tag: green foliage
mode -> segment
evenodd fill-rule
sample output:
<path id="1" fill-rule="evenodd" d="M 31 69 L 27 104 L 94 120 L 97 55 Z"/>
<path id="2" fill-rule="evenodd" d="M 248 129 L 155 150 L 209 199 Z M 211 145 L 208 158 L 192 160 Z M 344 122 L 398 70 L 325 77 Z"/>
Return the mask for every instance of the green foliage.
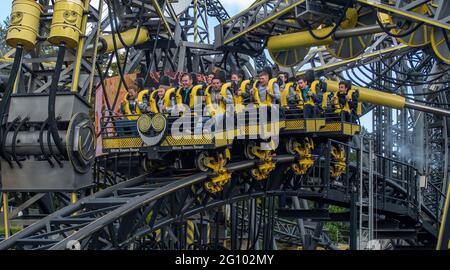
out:
<path id="1" fill-rule="evenodd" d="M 18 226 L 14 226 L 10 228 L 10 232 L 13 234 L 14 234 L 22 230 L 23 230 L 23 228 Z M 0 235 L 4 236 L 5 235 L 5 231 L 3 226 L 0 226 Z"/>
<path id="2" fill-rule="evenodd" d="M 349 226 L 348 223 L 340 222 L 327 222 L 324 226 L 328 233 L 328 234 L 333 242 L 336 243 L 347 244 L 348 242 L 349 235 L 348 234 L 349 230 Z M 346 209 L 341 207 L 330 205 L 329 208 L 329 212 L 332 213 L 341 213 L 346 211 Z"/>
<path id="3" fill-rule="evenodd" d="M 0 56 L 2 56 L 10 50 L 10 48 L 6 43 L 6 37 L 9 24 L 9 17 L 8 17 L 1 23 L 0 24 Z"/>

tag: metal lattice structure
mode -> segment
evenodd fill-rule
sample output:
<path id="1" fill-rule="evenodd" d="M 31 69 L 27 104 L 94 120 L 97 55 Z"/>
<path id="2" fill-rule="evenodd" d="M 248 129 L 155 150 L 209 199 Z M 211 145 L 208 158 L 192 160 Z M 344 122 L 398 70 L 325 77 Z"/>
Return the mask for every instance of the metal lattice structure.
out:
<path id="1" fill-rule="evenodd" d="M 247 172 L 258 164 L 253 160 L 240 160 L 226 165 L 233 178 L 223 191 L 217 194 L 206 191 L 203 183 L 213 175 L 211 171 L 203 173 L 164 170 L 150 175 L 141 171 L 132 172 L 131 167 L 140 167 L 145 157 L 135 153 L 111 154 L 97 158 L 93 171 L 93 195 L 87 196 L 88 189 L 65 192 L 2 192 L 3 206 L 13 205 L 15 210 L 5 219 L 15 219 L 22 215 L 34 217 L 21 225 L 29 226 L 0 243 L 2 249 L 276 249 L 285 244 L 304 249 L 314 249 L 318 246 L 328 249 L 337 249 L 339 243 L 332 241 L 324 225 L 328 222 L 344 222 L 349 224 L 349 248 L 356 249 L 357 237 L 384 241 L 383 248 L 409 247 L 434 248 L 440 226 L 445 220 L 444 212 L 449 179 L 449 122 L 445 116 L 407 107 L 399 108 L 362 103 L 362 115 L 371 114 L 374 155 L 362 151 L 358 143 L 342 144 L 330 140 L 321 145 L 323 151 L 313 157 L 314 165 L 304 175 L 295 175 L 290 166 L 298 157 L 284 154 L 275 158 L 276 169 L 266 181 L 258 181 Z M 227 71 L 242 69 L 249 78 L 266 66 L 288 72 L 292 76 L 305 74 L 306 70 L 314 70 L 316 78 L 350 80 L 354 86 L 374 89 L 404 97 L 407 103 L 449 110 L 450 66 L 450 2 L 442 0 L 365 1 L 259 0 L 232 17 L 219 0 L 126 0 L 100 0 L 97 7 L 87 1 L 86 25 L 77 48 L 67 48 L 57 86 L 76 93 L 88 103 L 92 103 L 96 88 L 104 87 L 105 80 L 112 75 L 120 77 L 119 89 L 129 87 L 124 75 L 138 73 L 146 84 L 151 72 L 194 72 L 205 73 L 217 68 Z M 42 15 L 37 45 L 21 59 L 15 94 L 33 95 L 49 93 L 58 58 L 55 46 L 44 40 L 49 35 L 51 11 Z M 333 165 L 332 146 L 340 145 L 346 149 L 345 166 L 339 185 L 331 179 L 330 169 Z M 360 215 L 358 220 L 357 194 L 373 199 L 370 221 Z M 12 72 L 14 48 L 0 60 L 2 74 Z M 375 234 L 357 235 L 358 221 L 365 225 L 376 222 Z M 302 35 L 304 43 L 294 46 L 287 40 L 296 34 Z M 55 9 L 51 0 L 39 0 L 46 11 Z M 329 210 L 328 205 L 340 206 L 345 212 L 334 213 Z M 14 138 L 24 126 L 17 121 L 9 125 L 16 128 Z M 41 145 L 43 159 L 52 151 L 50 141 L 46 150 Z M 132 43 L 121 40 L 127 31 L 133 34 Z M 286 37 L 286 44 L 272 44 L 279 37 Z M 318 38 L 316 33 L 328 28 L 330 32 Z M 112 107 L 111 112 L 118 106 L 117 96 Z M 315 207 L 306 207 L 306 200 Z"/>

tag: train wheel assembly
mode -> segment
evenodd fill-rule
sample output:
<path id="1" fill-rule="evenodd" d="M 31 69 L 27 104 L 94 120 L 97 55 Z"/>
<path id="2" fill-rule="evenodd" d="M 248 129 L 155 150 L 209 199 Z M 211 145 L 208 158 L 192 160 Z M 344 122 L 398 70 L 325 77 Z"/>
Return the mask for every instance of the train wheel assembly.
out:
<path id="1" fill-rule="evenodd" d="M 273 151 L 271 150 L 262 150 L 259 145 L 258 147 L 255 142 L 251 142 L 247 145 L 246 149 L 246 153 L 248 152 L 252 154 L 254 157 L 253 159 L 257 158 L 259 161 L 259 163 L 256 168 L 252 169 L 251 172 L 252 176 L 258 181 L 263 180 L 268 178 L 270 174 L 275 168 L 275 164 L 273 161 Z"/>
<path id="2" fill-rule="evenodd" d="M 330 173 L 331 177 L 336 178 L 340 177 L 345 171 L 346 169 L 346 162 L 345 151 L 342 147 L 338 147 L 332 146 L 331 155 L 331 160 Z"/>
<path id="3" fill-rule="evenodd" d="M 227 158 L 224 153 L 220 153 L 213 157 L 204 157 L 203 161 L 205 166 L 210 169 L 214 171 L 214 176 L 210 177 L 204 184 L 205 189 L 212 193 L 216 193 L 222 191 L 224 187 L 231 179 L 231 173 L 225 167 Z"/>
<path id="4" fill-rule="evenodd" d="M 307 172 L 309 168 L 311 168 L 314 163 L 314 160 L 312 156 L 312 151 L 314 148 L 314 144 L 311 138 L 305 138 L 302 145 L 301 143 L 295 142 L 293 146 L 294 146 L 294 150 L 296 155 L 297 155 L 297 162 L 292 164 L 291 169 L 298 175 L 305 175 Z"/>

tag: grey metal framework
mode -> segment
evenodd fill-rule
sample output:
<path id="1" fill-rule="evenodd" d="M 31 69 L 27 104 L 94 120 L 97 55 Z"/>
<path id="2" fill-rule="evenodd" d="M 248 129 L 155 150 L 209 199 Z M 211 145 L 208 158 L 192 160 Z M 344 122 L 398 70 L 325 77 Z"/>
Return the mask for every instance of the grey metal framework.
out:
<path id="1" fill-rule="evenodd" d="M 294 176 L 288 165 L 296 159 L 293 155 L 276 156 L 277 170 L 267 181 L 258 181 L 248 176 L 248 169 L 256 165 L 255 161 L 245 161 L 229 164 L 228 168 L 233 174 L 233 179 L 220 196 L 204 191 L 202 183 L 208 179 L 209 173 L 198 173 L 186 177 L 158 175 L 142 175 L 98 192 L 56 212 L 0 243 L 0 249 L 64 249 L 68 248 L 85 249 L 195 249 L 221 248 L 225 245 L 221 227 L 232 226 L 231 247 L 250 249 L 274 249 L 274 228 L 276 224 L 270 217 L 281 211 L 283 216 L 325 221 L 343 221 L 350 222 L 350 228 L 356 224 L 356 179 L 359 173 L 359 162 L 355 159 L 354 165 L 348 167 L 342 181 L 342 185 L 337 186 L 330 178 L 329 166 L 332 162 L 330 151 L 323 151 L 323 156 L 316 156 L 314 166 L 305 177 Z M 379 215 L 378 234 L 382 237 L 392 239 L 406 239 L 416 246 L 427 246 L 433 243 L 432 239 L 437 232 L 432 217 L 423 218 L 419 213 L 418 194 L 415 183 L 416 170 L 411 166 L 377 155 L 378 163 L 395 164 L 402 172 L 388 177 L 384 168 L 374 168 L 377 193 L 375 208 Z M 350 210 L 346 212 L 332 214 L 326 208 L 306 210 L 286 209 L 276 211 L 274 202 L 279 195 L 296 196 L 323 204 L 335 204 Z M 254 210 L 240 211 L 230 215 L 231 222 L 225 223 L 221 217 L 221 206 L 242 201 L 248 201 L 247 208 L 251 209 L 251 202 L 259 198 L 261 207 L 259 211 Z M 186 240 L 186 221 L 195 217 L 203 225 L 205 220 L 210 220 L 209 229 L 201 229 L 200 235 L 191 242 Z M 314 239 L 318 240 L 322 229 L 322 224 L 314 230 Z M 342 144 L 350 153 L 361 154 L 358 149 Z M 339 143 L 330 141 L 324 146 L 328 149 Z M 352 243 L 356 241 L 356 235 L 350 235 Z M 368 173 L 365 169 L 364 177 L 366 184 Z M 395 224 L 389 217 L 395 215 Z M 367 192 L 367 186 L 363 186 L 363 192 Z M 239 221 L 245 226 L 238 226 Z M 350 248 L 356 248 L 353 243 Z"/>
<path id="2" fill-rule="evenodd" d="M 341 221 L 350 223 L 350 248 L 356 249 L 357 215 L 357 193 L 369 197 L 369 190 L 375 191 L 375 238 L 392 240 L 391 244 L 432 248 L 438 231 L 449 178 L 449 119 L 408 109 L 396 110 L 363 103 L 363 114 L 371 113 L 375 155 L 373 181 L 369 181 L 369 171 L 362 169 L 362 185 L 354 185 L 362 166 L 353 155 L 367 155 L 352 145 L 343 145 L 347 150 L 347 168 L 340 186 L 330 180 L 329 169 L 332 162 L 329 152 L 332 142 L 328 143 L 321 156 L 315 156 L 315 163 L 306 176 L 295 176 L 288 166 L 294 156 L 277 156 L 277 170 L 267 181 L 259 182 L 244 172 L 255 165 L 255 161 L 244 161 L 227 165 L 234 178 L 224 192 L 217 195 L 206 192 L 201 184 L 209 177 L 208 173 L 194 174 L 186 177 L 177 175 L 137 176 L 131 172 L 131 164 L 138 166 L 140 157 L 131 153 L 98 158 L 95 169 L 95 186 L 108 188 L 87 197 L 81 190 L 78 195 L 85 198 L 71 205 L 68 193 L 34 194 L 17 193 L 8 198 L 15 207 L 11 218 L 17 218 L 20 211 L 31 217 L 27 209 L 38 204 L 39 214 L 24 225 L 39 221 L 0 243 L 0 249 L 61 249 L 70 248 L 93 249 L 200 249 L 217 248 L 274 249 L 282 242 L 313 248 L 318 244 L 326 248 L 336 248 L 323 229 L 323 222 Z M 178 15 L 169 0 L 138 1 L 100 0 L 98 6 L 90 6 L 85 46 L 80 51 L 68 50 L 59 85 L 71 85 L 73 81 L 74 60 L 77 54 L 82 54 L 79 84 L 75 88 L 87 99 L 101 80 L 98 71 L 106 78 L 112 61 L 117 61 L 124 73 L 158 71 L 205 72 L 219 66 L 229 71 L 238 68 L 244 69 L 247 75 L 255 75 L 257 70 L 271 64 L 266 55 L 266 41 L 269 36 L 295 31 L 307 31 L 306 22 L 313 28 L 341 13 L 342 1 L 332 1 L 322 6 L 311 0 L 259 0 L 231 18 L 219 0 L 193 0 Z M 361 56 L 345 60 L 337 59 L 322 47 L 312 47 L 296 66 L 288 69 L 293 76 L 311 68 L 320 76 L 337 79 L 349 79 L 355 85 L 368 87 L 405 96 L 411 101 L 448 109 L 450 68 L 437 57 L 430 46 L 407 46 L 388 33 L 378 33 Z M 449 1 L 404 0 L 396 2 L 356 0 L 358 4 L 389 13 L 395 17 L 450 31 Z M 42 64 L 56 60 L 54 49 L 43 44 L 24 57 L 18 88 L 20 93 L 44 93 L 51 83 L 52 67 Z M 139 26 L 148 28 L 150 40 L 144 44 L 126 48 L 125 63 L 118 51 L 101 55 L 92 54 L 100 33 L 107 34 L 109 29 L 118 32 Z M 299 208 L 292 206 L 276 208 L 284 195 L 314 202 L 318 209 Z M 326 205 L 337 205 L 349 210 L 339 216 L 329 212 Z M 424 3 L 433 14 L 426 17 L 414 9 Z M 187 240 L 188 223 L 195 220 L 194 239 Z M 220 219 L 228 217 L 220 211 L 227 205 L 232 205 L 228 223 Z M 209 33 L 211 18 L 218 21 L 213 38 Z M 8 71 L 12 63 L 0 61 L 0 69 Z M 40 35 L 45 36 L 48 31 L 48 22 L 44 21 Z M 225 228 L 231 229 L 229 239 L 222 234 Z M 50 6 L 50 0 L 40 0 L 44 7 Z M 310 224 L 301 226 L 306 219 Z M 7 56 L 15 55 L 13 50 Z"/>

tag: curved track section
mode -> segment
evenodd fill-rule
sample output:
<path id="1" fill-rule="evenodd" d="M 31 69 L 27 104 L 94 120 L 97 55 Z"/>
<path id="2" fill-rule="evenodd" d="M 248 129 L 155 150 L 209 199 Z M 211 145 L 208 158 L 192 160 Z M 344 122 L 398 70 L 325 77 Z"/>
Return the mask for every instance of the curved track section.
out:
<path id="1" fill-rule="evenodd" d="M 225 205 L 260 198 L 264 201 L 279 195 L 293 196 L 323 203 L 350 207 L 352 202 L 349 195 L 352 191 L 352 184 L 357 182 L 356 177 L 359 170 L 354 166 L 349 166 L 344 186 L 336 187 L 329 178 L 329 166 L 325 157 L 318 157 L 307 175 L 298 176 L 293 173 L 289 166 L 296 158 L 290 155 L 281 155 L 273 158 L 277 165 L 275 170 L 267 180 L 259 181 L 253 179 L 249 173 L 250 169 L 256 165 L 258 161 L 243 161 L 229 164 L 227 168 L 233 175 L 232 179 L 221 193 L 209 193 L 203 187 L 203 183 L 214 173 L 204 172 L 177 179 L 158 176 L 142 175 L 108 188 L 56 212 L 0 243 L 0 249 L 49 249 L 53 250 L 72 249 L 185 249 L 192 248 L 181 231 L 185 230 L 186 223 L 195 218 L 208 219 L 208 210 L 216 210 Z M 383 215 L 399 217 L 408 224 L 417 225 L 419 217 L 419 211 L 413 202 L 417 199 L 412 192 L 405 193 L 405 188 L 395 183 L 393 179 L 380 175 L 378 185 L 384 188 L 385 194 L 377 198 L 377 211 Z M 268 233 L 269 241 L 265 240 L 264 249 L 270 248 L 274 236 L 266 229 L 259 230 L 262 226 L 258 226 L 256 237 L 247 241 L 247 248 L 255 248 L 255 239 L 259 239 L 259 233 Z M 435 235 L 433 228 L 424 220 L 426 224 L 414 230 L 417 235 Z M 203 246 L 218 248 L 223 247 L 217 242 L 204 241 Z M 166 230 L 163 236 L 161 231 L 169 227 L 176 232 Z M 170 241 L 163 241 L 161 237 L 168 237 Z M 321 179 L 316 175 L 322 175 Z"/>

